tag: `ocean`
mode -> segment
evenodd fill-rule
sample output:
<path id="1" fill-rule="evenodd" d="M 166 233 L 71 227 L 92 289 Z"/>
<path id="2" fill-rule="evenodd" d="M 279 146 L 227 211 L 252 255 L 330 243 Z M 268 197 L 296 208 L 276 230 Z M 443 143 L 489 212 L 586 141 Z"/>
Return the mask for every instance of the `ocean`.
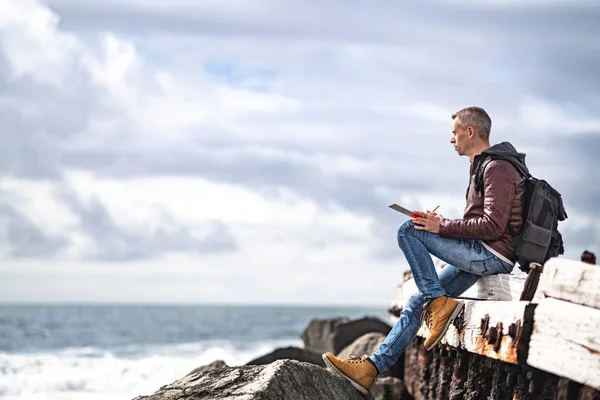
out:
<path id="1" fill-rule="evenodd" d="M 221 359 L 231 366 L 241 365 L 278 347 L 293 345 L 302 347 L 300 335 L 312 318 L 376 316 L 388 322 L 386 308 L 257 306 L 157 305 L 0 305 L 0 400 L 129 400 L 138 395 L 151 394 L 160 387 L 182 377 L 196 367 Z"/>

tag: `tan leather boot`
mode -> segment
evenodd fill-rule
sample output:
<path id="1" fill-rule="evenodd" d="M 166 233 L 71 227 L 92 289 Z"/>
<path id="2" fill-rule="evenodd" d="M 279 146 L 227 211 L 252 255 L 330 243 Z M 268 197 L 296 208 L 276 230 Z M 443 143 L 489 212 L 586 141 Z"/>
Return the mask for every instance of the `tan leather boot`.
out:
<path id="1" fill-rule="evenodd" d="M 441 296 L 436 298 L 427 305 L 425 307 L 421 316 L 421 322 L 425 322 L 430 331 L 424 343 L 425 349 L 430 350 L 441 341 L 451 323 L 458 315 L 464 306 L 460 301 L 446 296 Z"/>
<path id="2" fill-rule="evenodd" d="M 366 354 L 362 357 L 355 354 L 351 354 L 349 359 L 339 359 L 329 352 L 322 355 L 322 357 L 329 370 L 346 379 L 358 390 L 363 394 L 367 395 L 377 375 L 377 369 L 367 360 L 368 356 Z"/>

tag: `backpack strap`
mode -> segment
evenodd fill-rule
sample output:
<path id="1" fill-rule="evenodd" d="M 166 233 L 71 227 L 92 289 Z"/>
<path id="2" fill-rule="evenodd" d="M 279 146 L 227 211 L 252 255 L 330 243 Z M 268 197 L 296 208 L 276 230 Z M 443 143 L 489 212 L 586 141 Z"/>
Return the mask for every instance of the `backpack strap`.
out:
<path id="1" fill-rule="evenodd" d="M 489 163 L 497 158 L 490 155 L 486 155 L 484 159 L 480 162 L 476 170 L 475 175 L 475 188 L 477 193 L 483 194 L 483 178 L 485 170 Z"/>
<path id="2" fill-rule="evenodd" d="M 507 224 L 507 228 L 512 237 L 518 236 L 518 233 L 515 231 L 510 222 L 510 219 L 509 222 Z"/>
<path id="3" fill-rule="evenodd" d="M 529 179 L 533 176 L 523 170 L 519 165 L 513 163 L 511 159 L 495 155 L 485 155 L 485 158 L 479 164 L 475 173 L 475 188 L 477 192 L 483 195 L 483 178 L 486 167 L 488 166 L 490 162 L 500 159 L 501 160 L 507 161 L 512 164 L 515 168 L 524 179 Z M 510 233 L 512 237 L 518 236 L 518 234 L 514 229 L 509 221 L 507 224 L 507 228 Z"/>
<path id="4" fill-rule="evenodd" d="M 489 163 L 494 160 L 503 160 L 508 162 L 515 167 L 515 168 L 524 179 L 528 179 L 532 177 L 529 173 L 525 172 L 520 166 L 513 162 L 510 158 L 506 158 L 496 155 L 488 155 L 486 154 L 484 159 L 479 164 L 475 173 L 475 188 L 478 193 L 483 194 L 483 178 L 485 170 Z"/>

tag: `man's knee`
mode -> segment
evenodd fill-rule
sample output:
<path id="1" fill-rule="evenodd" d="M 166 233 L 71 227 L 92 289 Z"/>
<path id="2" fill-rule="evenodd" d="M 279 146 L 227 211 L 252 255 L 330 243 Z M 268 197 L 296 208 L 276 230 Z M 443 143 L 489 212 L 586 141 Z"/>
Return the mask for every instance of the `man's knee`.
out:
<path id="1" fill-rule="evenodd" d="M 398 237 L 402 236 L 406 236 L 414 232 L 414 225 L 412 221 L 413 220 L 408 220 L 399 226 L 397 234 Z"/>

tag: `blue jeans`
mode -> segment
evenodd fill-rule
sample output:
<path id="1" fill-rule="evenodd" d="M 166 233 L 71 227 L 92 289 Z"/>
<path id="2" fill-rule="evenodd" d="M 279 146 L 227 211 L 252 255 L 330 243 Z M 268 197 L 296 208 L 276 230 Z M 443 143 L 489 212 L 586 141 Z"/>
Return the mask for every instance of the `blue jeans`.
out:
<path id="1" fill-rule="evenodd" d="M 398 243 L 405 256 L 412 271 L 419 293 L 412 295 L 409 300 L 404 306 L 398 320 L 384 341 L 371 356 L 380 373 L 385 373 L 396 361 L 416 335 L 421 325 L 420 316 L 423 310 L 423 304 L 431 299 L 444 295 L 456 298 L 477 282 L 480 276 L 508 273 L 512 271 L 513 266 L 498 258 L 483 246 L 479 240 L 466 240 L 442 237 L 437 234 L 415 229 L 413 223 L 409 220 L 398 228 Z M 430 253 L 449 264 L 443 268 L 438 277 Z"/>

